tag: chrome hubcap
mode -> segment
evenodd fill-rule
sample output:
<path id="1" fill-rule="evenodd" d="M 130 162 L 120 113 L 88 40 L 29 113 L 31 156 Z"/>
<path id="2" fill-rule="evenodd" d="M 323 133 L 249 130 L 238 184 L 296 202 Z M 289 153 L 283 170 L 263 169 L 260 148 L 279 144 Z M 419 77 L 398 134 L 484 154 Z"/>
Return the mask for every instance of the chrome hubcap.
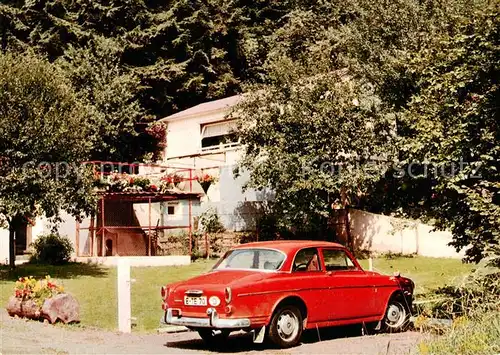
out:
<path id="1" fill-rule="evenodd" d="M 290 340 L 296 337 L 298 333 L 299 329 L 299 322 L 297 317 L 293 312 L 285 311 L 279 316 L 277 324 L 277 328 L 280 338 L 286 341 Z"/>
<path id="2" fill-rule="evenodd" d="M 405 319 L 406 313 L 403 306 L 399 303 L 392 303 L 389 307 L 387 311 L 386 320 L 387 325 L 393 327 L 398 327 L 400 326 L 404 323 Z"/>

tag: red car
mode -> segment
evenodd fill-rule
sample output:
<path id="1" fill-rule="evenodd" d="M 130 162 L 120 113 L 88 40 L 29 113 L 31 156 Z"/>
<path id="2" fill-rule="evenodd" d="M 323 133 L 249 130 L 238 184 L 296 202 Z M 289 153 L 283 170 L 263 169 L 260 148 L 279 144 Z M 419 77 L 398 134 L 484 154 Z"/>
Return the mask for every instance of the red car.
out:
<path id="1" fill-rule="evenodd" d="M 254 331 L 254 342 L 261 342 L 266 337 L 278 346 L 284 348 L 294 346 L 299 342 L 304 329 L 363 323 L 393 331 L 402 330 L 409 322 L 414 284 L 410 279 L 398 276 L 388 276 L 364 270 L 348 250 L 340 244 L 314 241 L 272 241 L 244 244 L 236 247 L 226 253 L 210 272 L 188 280 L 164 286 L 161 291 L 165 313 L 164 323 L 184 326 L 197 331 L 205 341 L 212 344 L 224 340 L 232 330 Z"/>

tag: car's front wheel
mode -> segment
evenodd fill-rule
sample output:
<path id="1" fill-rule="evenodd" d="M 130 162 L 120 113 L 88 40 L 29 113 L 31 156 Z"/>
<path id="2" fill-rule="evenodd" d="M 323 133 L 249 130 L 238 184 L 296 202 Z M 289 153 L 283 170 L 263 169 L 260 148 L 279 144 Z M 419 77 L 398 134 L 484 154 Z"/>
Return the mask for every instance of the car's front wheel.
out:
<path id="1" fill-rule="evenodd" d="M 384 319 L 383 321 L 384 329 L 389 332 L 397 332 L 404 331 L 407 327 L 409 323 L 410 319 L 410 313 L 407 306 L 403 302 L 400 298 L 394 298 L 389 301 Z"/>
<path id="2" fill-rule="evenodd" d="M 231 331 L 227 330 L 219 330 L 200 328 L 202 329 L 197 329 L 198 332 L 200 336 L 208 346 L 219 346 L 225 342 L 229 336 Z"/>
<path id="3" fill-rule="evenodd" d="M 301 313 L 299 309 L 292 305 L 286 305 L 277 309 L 272 318 L 270 323 L 268 336 L 273 343 L 281 348 L 287 348 L 295 346 L 299 343 L 303 329 L 303 322 Z"/>

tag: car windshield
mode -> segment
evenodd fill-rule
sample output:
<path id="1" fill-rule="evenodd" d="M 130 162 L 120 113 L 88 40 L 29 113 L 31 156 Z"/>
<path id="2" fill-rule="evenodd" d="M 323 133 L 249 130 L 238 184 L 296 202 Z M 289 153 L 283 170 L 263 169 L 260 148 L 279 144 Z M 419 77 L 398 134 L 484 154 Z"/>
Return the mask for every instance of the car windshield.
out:
<path id="1" fill-rule="evenodd" d="M 250 248 L 248 249 L 236 249 L 228 252 L 214 267 L 215 270 L 228 269 L 247 269 L 270 270 L 278 270 L 281 266 L 285 258 L 285 254 L 279 251 L 267 249 Z"/>

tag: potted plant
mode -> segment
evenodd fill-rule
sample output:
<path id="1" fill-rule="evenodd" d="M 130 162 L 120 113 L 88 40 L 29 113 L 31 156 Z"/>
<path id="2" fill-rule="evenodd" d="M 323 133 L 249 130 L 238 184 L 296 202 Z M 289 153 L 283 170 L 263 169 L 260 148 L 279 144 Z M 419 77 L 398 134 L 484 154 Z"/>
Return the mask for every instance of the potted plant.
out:
<path id="1" fill-rule="evenodd" d="M 203 189 L 205 193 L 206 194 L 208 190 L 212 183 L 216 181 L 216 178 L 213 176 L 205 173 L 199 176 L 197 176 L 197 181 L 199 182 Z"/>
<path id="2" fill-rule="evenodd" d="M 165 175 L 160 179 L 161 183 L 160 190 L 164 191 L 177 187 L 178 184 L 184 180 L 185 179 L 181 176 L 174 173 L 170 173 Z"/>

